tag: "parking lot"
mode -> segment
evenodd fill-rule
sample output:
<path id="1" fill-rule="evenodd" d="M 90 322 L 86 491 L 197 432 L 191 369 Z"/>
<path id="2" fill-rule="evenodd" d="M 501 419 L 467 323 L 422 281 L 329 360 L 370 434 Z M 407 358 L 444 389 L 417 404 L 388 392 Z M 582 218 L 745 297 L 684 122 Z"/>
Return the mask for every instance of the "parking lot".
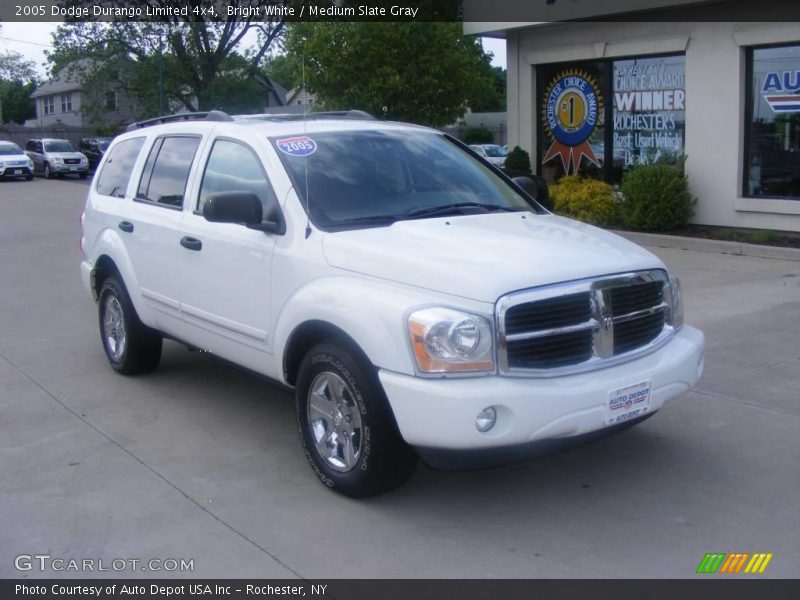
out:
<path id="1" fill-rule="evenodd" d="M 0 182 L 0 515 L 0 577 L 91 576 L 80 572 L 17 571 L 14 558 L 21 554 L 45 554 L 66 559 L 194 560 L 192 573 L 119 571 L 100 576 L 168 576 L 289 578 L 476 578 L 691 577 L 706 552 L 767 552 L 775 554 L 764 577 L 800 577 L 800 385 L 800 262 L 665 249 L 654 250 L 683 281 L 687 322 L 705 330 L 707 345 L 705 374 L 697 390 L 672 402 L 657 416 L 621 435 L 523 465 L 473 472 L 439 472 L 420 466 L 409 484 L 394 493 L 360 502 L 340 497 L 322 487 L 299 450 L 291 394 L 257 377 L 172 342 L 166 343 L 160 369 L 143 377 L 126 378 L 111 372 L 100 345 L 95 307 L 81 286 L 79 271 L 79 221 L 88 181 L 36 179 L 31 182 Z"/>

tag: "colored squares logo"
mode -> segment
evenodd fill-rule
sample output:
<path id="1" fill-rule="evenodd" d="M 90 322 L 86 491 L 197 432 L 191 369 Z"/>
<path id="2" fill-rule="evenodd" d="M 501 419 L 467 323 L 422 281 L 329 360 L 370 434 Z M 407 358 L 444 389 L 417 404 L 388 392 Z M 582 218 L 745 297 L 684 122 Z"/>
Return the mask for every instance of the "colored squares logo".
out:
<path id="1" fill-rule="evenodd" d="M 696 571 L 699 574 L 763 574 L 774 555 L 770 553 L 707 553 L 699 565 Z"/>

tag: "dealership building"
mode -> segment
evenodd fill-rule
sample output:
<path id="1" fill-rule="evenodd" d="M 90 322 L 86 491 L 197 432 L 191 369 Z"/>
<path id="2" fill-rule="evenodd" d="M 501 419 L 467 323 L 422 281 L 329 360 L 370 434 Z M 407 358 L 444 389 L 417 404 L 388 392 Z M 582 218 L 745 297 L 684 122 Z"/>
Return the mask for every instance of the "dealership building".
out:
<path id="1" fill-rule="evenodd" d="M 683 155 L 692 192 L 698 199 L 693 223 L 800 232 L 800 22 L 723 22 L 712 19 L 734 15 L 743 2 L 691 2 L 684 0 L 641 0 L 636 7 L 656 9 L 653 13 L 627 14 L 621 8 L 629 2 L 548 1 L 553 20 L 583 18 L 582 22 L 465 22 L 465 33 L 506 39 L 508 78 L 508 144 L 528 150 L 534 170 L 552 182 L 567 173 L 579 173 L 617 183 L 631 166 Z"/>

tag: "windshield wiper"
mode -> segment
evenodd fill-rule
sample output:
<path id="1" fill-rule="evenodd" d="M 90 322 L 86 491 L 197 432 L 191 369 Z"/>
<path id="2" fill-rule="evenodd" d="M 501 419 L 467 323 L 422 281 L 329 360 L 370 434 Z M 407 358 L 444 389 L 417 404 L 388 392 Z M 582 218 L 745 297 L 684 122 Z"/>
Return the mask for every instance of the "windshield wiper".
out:
<path id="1" fill-rule="evenodd" d="M 452 204 L 415 210 L 408 213 L 407 217 L 413 218 L 427 216 L 452 214 L 462 208 L 483 208 L 489 211 L 515 212 L 523 209 L 508 207 L 490 204 L 486 204 L 475 202 L 463 202 Z"/>
<path id="2" fill-rule="evenodd" d="M 331 225 L 335 226 L 365 223 L 390 224 L 403 219 L 407 218 L 401 215 L 369 215 L 367 216 L 356 217 L 333 221 Z"/>

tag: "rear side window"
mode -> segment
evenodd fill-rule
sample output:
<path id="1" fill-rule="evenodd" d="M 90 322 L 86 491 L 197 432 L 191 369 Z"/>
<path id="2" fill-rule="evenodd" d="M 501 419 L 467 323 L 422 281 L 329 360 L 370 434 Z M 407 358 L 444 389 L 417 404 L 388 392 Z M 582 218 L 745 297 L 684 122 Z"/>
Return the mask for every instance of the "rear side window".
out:
<path id="1" fill-rule="evenodd" d="M 197 212 L 202 212 L 204 204 L 209 195 L 221 192 L 243 191 L 255 194 L 260 199 L 265 212 L 269 205 L 268 200 L 275 200 L 274 193 L 269 183 L 258 158 L 248 147 L 232 141 L 221 139 L 215 141 L 208 160 L 202 182 L 197 207 Z"/>
<path id="2" fill-rule="evenodd" d="M 143 201 L 174 208 L 182 208 L 186 185 L 193 160 L 200 141 L 200 137 L 194 136 L 172 136 L 160 138 L 155 142 L 151 150 L 140 181 L 136 199 Z"/>
<path id="3" fill-rule="evenodd" d="M 119 143 L 112 149 L 98 177 L 96 188 L 98 194 L 123 198 L 125 195 L 133 168 L 146 138 L 133 138 Z"/>

